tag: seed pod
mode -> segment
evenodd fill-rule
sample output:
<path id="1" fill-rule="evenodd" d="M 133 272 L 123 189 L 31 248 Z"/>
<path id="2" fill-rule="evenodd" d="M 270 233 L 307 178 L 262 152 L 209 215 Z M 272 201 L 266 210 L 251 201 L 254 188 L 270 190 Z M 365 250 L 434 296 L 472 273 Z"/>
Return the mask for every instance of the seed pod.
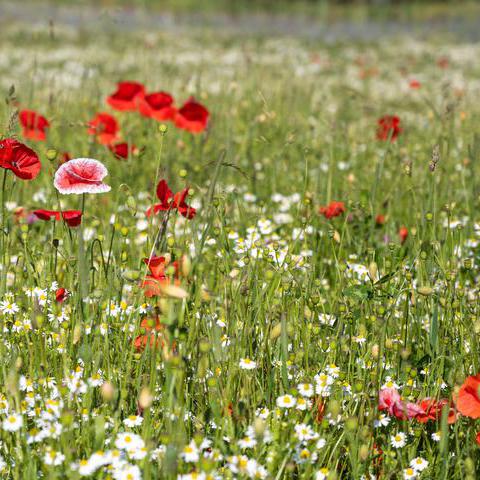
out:
<path id="1" fill-rule="evenodd" d="M 429 296 L 433 294 L 433 290 L 431 287 L 425 286 L 420 286 L 422 287 L 418 287 L 417 290 L 419 294 L 425 296 Z"/>

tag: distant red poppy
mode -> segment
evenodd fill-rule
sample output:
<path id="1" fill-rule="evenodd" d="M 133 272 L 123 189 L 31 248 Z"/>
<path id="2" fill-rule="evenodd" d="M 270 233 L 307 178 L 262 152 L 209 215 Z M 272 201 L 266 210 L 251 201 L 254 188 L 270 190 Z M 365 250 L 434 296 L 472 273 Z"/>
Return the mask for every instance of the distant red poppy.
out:
<path id="1" fill-rule="evenodd" d="M 151 318 L 147 318 L 143 319 L 140 326 L 145 332 L 145 334 L 139 335 L 135 338 L 134 342 L 134 346 L 138 353 L 143 350 L 149 343 L 151 348 L 158 346 L 163 346 L 163 336 L 159 332 L 164 328 L 157 317 L 156 319 Z"/>
<path id="2" fill-rule="evenodd" d="M 36 153 L 32 149 L 12 138 L 8 138 L 0 141 L 0 167 L 11 170 L 18 178 L 25 180 L 30 180 L 35 178 L 39 173 L 41 169 L 41 163 Z"/>
<path id="3" fill-rule="evenodd" d="M 161 286 L 166 283 L 170 283 L 170 280 L 166 273 L 166 269 L 170 264 L 168 259 L 163 256 L 152 256 L 152 257 L 144 259 L 144 263 L 149 267 L 150 274 L 145 276 L 142 286 L 144 288 L 145 296 L 148 297 L 158 296 L 162 294 Z M 174 283 L 178 284 L 180 271 L 179 267 L 179 263 L 176 261 L 171 263 L 174 269 Z"/>
<path id="4" fill-rule="evenodd" d="M 104 165 L 97 160 L 88 158 L 77 158 L 69 161 L 61 165 L 56 172 L 54 178 L 54 186 L 61 194 L 104 193 L 110 191 L 111 187 L 109 185 L 102 183 L 103 178 L 108 175 L 108 171 Z"/>
<path id="5" fill-rule="evenodd" d="M 34 111 L 30 110 L 22 110 L 19 114 L 20 123 L 21 123 L 23 131 L 22 133 L 24 137 L 31 140 L 42 141 L 46 139 L 46 131 L 49 127 L 49 123 L 47 119 L 43 116 Z"/>
<path id="6" fill-rule="evenodd" d="M 475 376 L 469 376 L 460 388 L 456 400 L 456 409 L 463 415 L 475 419 L 480 418 L 480 374 Z"/>
<path id="7" fill-rule="evenodd" d="M 378 214 L 375 218 L 375 222 L 377 226 L 381 226 L 385 224 L 385 216 L 382 214 Z"/>
<path id="8" fill-rule="evenodd" d="M 477 434 L 475 438 L 477 445 L 479 445 L 480 447 L 480 432 L 478 433 Z"/>
<path id="9" fill-rule="evenodd" d="M 403 245 L 407 239 L 409 234 L 408 229 L 404 226 L 402 226 L 399 230 L 398 235 L 399 233 L 400 240 Z"/>
<path id="10" fill-rule="evenodd" d="M 64 288 L 60 288 L 56 290 L 56 300 L 58 303 L 62 303 L 69 297 L 70 293 L 69 291 Z"/>
<path id="11" fill-rule="evenodd" d="M 155 92 L 139 98 L 138 105 L 139 112 L 144 116 L 160 121 L 171 120 L 175 117 L 176 110 L 173 106 L 173 97 L 169 94 L 165 92 Z"/>
<path id="12" fill-rule="evenodd" d="M 319 209 L 319 213 L 323 214 L 327 219 L 331 219 L 331 218 L 339 216 L 345 212 L 345 206 L 343 202 L 332 201 L 328 206 L 321 206 Z"/>
<path id="13" fill-rule="evenodd" d="M 72 156 L 68 153 L 70 152 L 63 152 L 63 155 L 62 153 L 60 163 L 64 163 L 67 162 L 72 159 Z"/>
<path id="14" fill-rule="evenodd" d="M 92 120 L 88 122 L 88 134 L 96 136 L 98 142 L 105 145 L 109 145 L 113 142 L 118 138 L 118 134 L 119 128 L 117 120 L 111 115 L 107 113 L 98 113 Z"/>
<path id="15" fill-rule="evenodd" d="M 126 81 L 117 83 L 117 90 L 107 98 L 107 103 L 116 110 L 123 111 L 132 111 L 137 109 L 139 98 L 144 97 L 145 89 L 142 84 L 137 82 Z"/>
<path id="16" fill-rule="evenodd" d="M 210 115 L 207 109 L 193 98 L 191 98 L 176 112 L 175 119 L 175 124 L 178 128 L 186 130 L 192 133 L 200 133 L 206 129 Z"/>
<path id="17" fill-rule="evenodd" d="M 400 119 L 398 116 L 386 115 L 378 119 L 377 138 L 379 140 L 385 141 L 389 140 L 393 142 L 398 138 L 398 136 L 403 130 L 400 125 Z"/>
<path id="18" fill-rule="evenodd" d="M 135 155 L 138 151 L 135 145 L 124 142 L 118 142 L 120 143 L 113 144 L 108 147 L 112 152 L 114 156 L 120 159 L 128 159 L 129 155 Z"/>
<path id="19" fill-rule="evenodd" d="M 456 413 L 450 401 L 446 399 L 442 399 L 438 401 L 434 399 L 430 398 L 425 398 L 418 404 L 424 413 L 422 413 L 416 416 L 416 420 L 421 423 L 425 423 L 429 421 L 436 421 L 440 419 L 442 415 L 442 409 L 448 406 L 448 413 L 447 422 L 451 424 L 455 423 L 456 419 Z"/>
<path id="20" fill-rule="evenodd" d="M 156 192 L 157 196 L 161 203 L 155 205 L 147 210 L 146 215 L 150 216 L 152 212 L 155 214 L 161 211 L 167 211 L 177 209 L 180 214 L 186 218 L 191 219 L 196 215 L 196 209 L 186 204 L 185 200 L 189 191 L 188 187 L 175 194 L 170 190 L 166 181 L 162 180 L 158 183 Z"/>
<path id="21" fill-rule="evenodd" d="M 68 210 L 60 212 L 61 211 L 47 210 L 40 209 L 33 212 L 39 219 L 46 221 L 50 220 L 50 218 L 55 218 L 55 220 L 59 221 L 61 217 L 62 217 L 69 227 L 76 227 L 81 224 L 82 212 L 79 210 Z"/>
<path id="22" fill-rule="evenodd" d="M 446 57 L 441 57 L 437 60 L 437 64 L 440 68 L 445 69 L 449 67 L 449 59 Z"/>
<path id="23" fill-rule="evenodd" d="M 419 89 L 421 87 L 421 83 L 417 80 L 416 79 L 412 79 L 409 83 L 410 88 L 413 89 Z"/>

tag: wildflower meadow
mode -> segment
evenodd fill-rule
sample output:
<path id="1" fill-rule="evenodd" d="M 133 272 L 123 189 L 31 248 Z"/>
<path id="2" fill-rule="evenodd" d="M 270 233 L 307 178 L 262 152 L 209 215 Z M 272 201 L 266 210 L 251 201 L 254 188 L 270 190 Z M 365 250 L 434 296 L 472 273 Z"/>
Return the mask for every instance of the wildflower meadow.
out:
<path id="1" fill-rule="evenodd" d="M 195 25 L 155 28 L 113 21 L 106 10 L 88 3 L 78 24 L 34 17 L 39 2 L 32 2 L 28 15 L 12 17 L 19 4 L 0 16 L 0 381 L 0 479 L 204 480 L 245 479 L 381 480 L 386 479 L 474 479 L 480 476 L 480 215 L 480 102 L 480 39 L 439 32 L 392 32 L 379 39 L 325 38 L 292 33 L 237 31 Z"/>

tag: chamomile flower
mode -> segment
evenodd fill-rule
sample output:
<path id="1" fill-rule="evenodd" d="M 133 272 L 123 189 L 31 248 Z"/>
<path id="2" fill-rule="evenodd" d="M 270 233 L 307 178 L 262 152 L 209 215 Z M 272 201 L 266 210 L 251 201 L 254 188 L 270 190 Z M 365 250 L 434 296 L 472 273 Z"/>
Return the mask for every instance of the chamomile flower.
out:
<path id="1" fill-rule="evenodd" d="M 47 450 L 43 458 L 43 460 L 46 465 L 53 466 L 57 466 L 61 465 L 64 461 L 65 457 L 62 453 L 51 448 L 47 448 Z"/>
<path id="2" fill-rule="evenodd" d="M 256 368 L 256 362 L 248 358 L 241 358 L 239 363 L 239 367 L 242 369 L 247 370 L 251 370 Z"/>
<path id="3" fill-rule="evenodd" d="M 424 470 L 428 467 L 429 463 L 427 460 L 421 457 L 415 457 L 410 463 L 410 467 L 414 469 L 415 471 L 420 472 Z"/>
<path id="4" fill-rule="evenodd" d="M 12 413 L 6 417 L 2 423 L 2 428 L 7 431 L 11 432 L 15 432 L 19 430 L 23 425 L 23 418 L 20 414 Z"/>
<path id="5" fill-rule="evenodd" d="M 315 476 L 315 480 L 326 480 L 328 476 L 329 472 L 330 471 L 326 468 L 321 468 L 320 470 L 316 472 Z"/>
<path id="6" fill-rule="evenodd" d="M 130 415 L 130 416 L 124 419 L 123 422 L 126 426 L 130 428 L 134 427 L 139 426 L 141 425 L 143 421 L 143 417 L 135 415 Z"/>
<path id="7" fill-rule="evenodd" d="M 189 444 L 184 447 L 181 453 L 181 455 L 182 459 L 186 462 L 194 463 L 198 461 L 199 457 L 199 451 L 194 441 L 192 440 Z"/>
<path id="8" fill-rule="evenodd" d="M 118 434 L 115 441 L 115 445 L 118 449 L 123 450 L 129 450 L 136 449 L 144 447 L 144 442 L 142 438 L 138 435 L 133 433 L 127 432 L 123 432 Z"/>
<path id="9" fill-rule="evenodd" d="M 291 408 L 295 406 L 297 401 L 296 398 L 291 395 L 287 394 L 277 398 L 276 403 L 276 405 L 280 408 Z"/>
<path id="10" fill-rule="evenodd" d="M 416 478 L 417 474 L 417 473 L 413 468 L 409 467 L 403 470 L 403 477 L 405 480 L 414 479 Z"/>
<path id="11" fill-rule="evenodd" d="M 395 448 L 403 448 L 406 444 L 406 437 L 405 433 L 401 432 L 399 432 L 395 435 L 390 436 L 390 444 Z"/>
<path id="12" fill-rule="evenodd" d="M 4 315 L 13 315 L 17 313 L 20 309 L 15 303 L 9 300 L 5 300 L 1 302 L 0 303 L 0 312 Z"/>
<path id="13" fill-rule="evenodd" d="M 297 385 L 297 388 L 300 394 L 304 397 L 311 398 L 314 394 L 314 389 L 312 384 L 308 383 L 302 383 Z"/>

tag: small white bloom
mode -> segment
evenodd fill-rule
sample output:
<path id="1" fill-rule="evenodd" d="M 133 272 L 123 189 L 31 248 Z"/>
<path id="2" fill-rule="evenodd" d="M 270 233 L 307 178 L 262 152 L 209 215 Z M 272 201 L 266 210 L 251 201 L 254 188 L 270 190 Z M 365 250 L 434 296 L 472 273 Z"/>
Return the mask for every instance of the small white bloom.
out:
<path id="1" fill-rule="evenodd" d="M 247 370 L 251 370 L 256 368 L 256 362 L 255 362 L 248 358 L 241 358 L 239 363 L 239 367 L 242 369 Z"/>
<path id="2" fill-rule="evenodd" d="M 18 431 L 22 426 L 23 424 L 23 418 L 22 416 L 18 414 L 13 413 L 9 415 L 8 415 L 6 419 L 5 418 L 2 424 L 3 429 L 7 431 L 14 432 Z"/>
<path id="3" fill-rule="evenodd" d="M 279 408 L 290 408 L 294 407 L 296 403 L 296 398 L 291 395 L 287 394 L 277 398 L 276 403 Z"/>

